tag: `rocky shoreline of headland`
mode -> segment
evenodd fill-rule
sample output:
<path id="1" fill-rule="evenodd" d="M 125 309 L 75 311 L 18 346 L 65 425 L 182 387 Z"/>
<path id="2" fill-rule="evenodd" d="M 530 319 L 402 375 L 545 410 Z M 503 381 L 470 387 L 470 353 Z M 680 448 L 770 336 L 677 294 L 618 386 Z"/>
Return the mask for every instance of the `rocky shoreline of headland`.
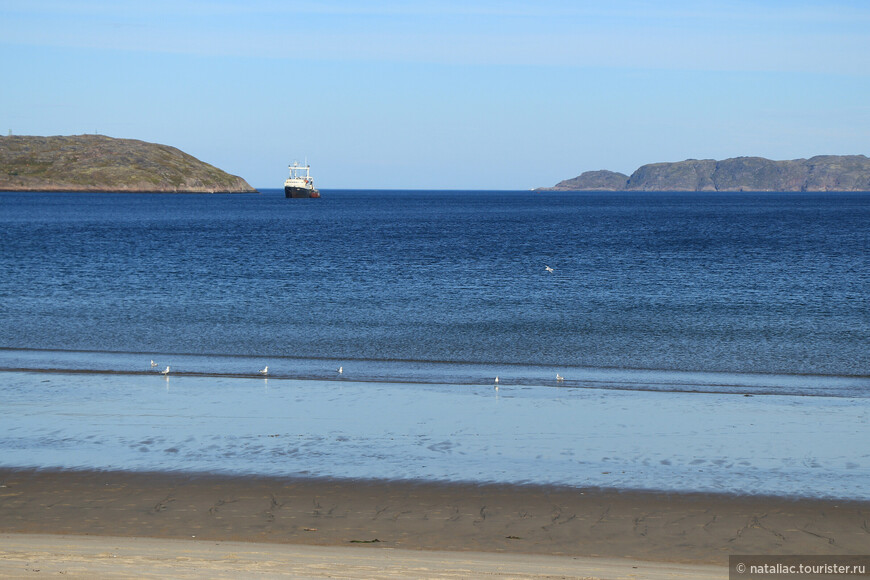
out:
<path id="1" fill-rule="evenodd" d="M 130 139 L 120 139 L 99 135 L 79 135 L 75 136 L 0 136 L 0 191 L 124 192 L 191 193 L 247 193 L 258 191 L 240 177 L 229 174 L 174 147 Z"/>
<path id="2" fill-rule="evenodd" d="M 562 181 L 552 187 L 539 188 L 538 191 L 680 191 L 737 192 L 741 191 L 782 192 L 870 191 L 870 159 L 863 155 L 824 155 L 805 159 L 776 161 L 760 157 L 740 157 L 723 160 L 688 160 L 670 163 L 655 163 L 642 166 L 629 176 L 621 173 L 605 170 L 584 172 L 577 177 Z"/>

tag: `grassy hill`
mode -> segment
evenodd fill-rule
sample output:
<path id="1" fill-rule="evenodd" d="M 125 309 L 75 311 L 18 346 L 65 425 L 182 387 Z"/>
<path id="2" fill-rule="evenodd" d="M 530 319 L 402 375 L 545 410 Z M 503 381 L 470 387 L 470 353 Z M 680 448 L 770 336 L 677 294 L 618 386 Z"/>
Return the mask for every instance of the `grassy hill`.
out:
<path id="1" fill-rule="evenodd" d="M 0 136 L 0 191 L 141 192 L 216 193 L 252 192 L 257 191 L 241 178 L 227 173 L 173 147 L 128 139 L 117 139 L 99 135 L 45 137 L 29 136 Z"/>

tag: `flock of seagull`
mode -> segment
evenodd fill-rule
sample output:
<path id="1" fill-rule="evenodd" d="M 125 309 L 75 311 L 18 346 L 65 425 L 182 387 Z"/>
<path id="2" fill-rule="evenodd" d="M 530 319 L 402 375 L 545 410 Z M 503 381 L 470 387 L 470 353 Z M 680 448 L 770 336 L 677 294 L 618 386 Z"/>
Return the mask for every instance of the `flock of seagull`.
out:
<path id="1" fill-rule="evenodd" d="M 269 375 L 269 368 L 267 364 L 263 369 L 257 372 L 265 377 Z M 494 380 L 494 388 L 497 392 L 499 389 L 499 378 L 497 375 Z M 168 366 L 160 373 L 163 375 L 168 377 L 170 370 L 170 366 Z M 564 382 L 564 377 L 557 373 L 556 376 L 556 381 L 560 383 Z M 545 265 L 545 271 L 549 273 L 553 273 L 554 269 L 548 265 Z M 149 362 L 152 369 L 159 365 L 153 359 Z M 343 366 L 340 366 L 337 370 L 337 374 L 343 374 Z"/>
<path id="2" fill-rule="evenodd" d="M 269 372 L 269 368 L 267 364 L 263 369 L 258 371 L 258 373 L 264 376 L 268 376 Z M 170 372 L 170 366 L 168 366 L 162 371 L 159 373 L 167 377 Z M 151 369 L 159 366 L 153 359 L 150 362 Z M 337 370 L 338 374 L 343 374 L 343 368 L 341 365 Z"/>
<path id="3" fill-rule="evenodd" d="M 269 368 L 267 364 L 263 369 L 257 372 L 265 377 L 269 375 Z M 168 378 L 170 371 L 170 366 L 167 367 L 159 373 Z M 494 389 L 498 392 L 500 381 L 497 375 L 494 380 Z M 557 373 L 556 376 L 556 381 L 561 384 L 564 380 L 564 377 Z M 153 359 L 150 362 L 151 369 L 159 366 Z M 337 374 L 343 374 L 343 366 L 340 366 L 337 370 Z"/>
<path id="4" fill-rule="evenodd" d="M 269 375 L 269 368 L 267 364 L 263 369 L 257 372 L 265 377 Z M 168 378 L 170 371 L 170 366 L 168 366 L 162 371 L 159 373 Z M 498 392 L 500 381 L 497 375 L 494 380 L 494 389 Z M 561 384 L 564 380 L 564 377 L 557 373 L 556 376 L 556 381 Z M 153 368 L 159 366 L 154 360 L 150 360 L 150 366 Z M 337 374 L 343 374 L 343 366 L 340 366 L 337 370 Z"/>

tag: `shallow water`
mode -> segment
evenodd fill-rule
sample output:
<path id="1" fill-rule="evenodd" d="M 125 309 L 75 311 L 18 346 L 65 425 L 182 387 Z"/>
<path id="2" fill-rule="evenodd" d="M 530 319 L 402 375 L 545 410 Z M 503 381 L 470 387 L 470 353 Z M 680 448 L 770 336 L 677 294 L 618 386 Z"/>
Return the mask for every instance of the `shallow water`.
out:
<path id="1" fill-rule="evenodd" d="M 555 484 L 574 486 L 870 499 L 870 438 L 866 437 L 870 411 L 869 398 L 628 391 L 514 385 L 503 379 L 497 391 L 492 384 L 429 384 L 358 382 L 348 378 L 312 380 L 118 374 L 5 372 L 1 374 L 4 404 L 0 410 L 0 464 L 8 466 L 197 471 L 278 475 Z M 353 376 L 352 363 L 342 375 Z"/>
<path id="2" fill-rule="evenodd" d="M 357 382 L 474 385 L 493 385 L 495 377 L 516 386 L 551 387 L 561 389 L 588 388 L 628 391 L 660 391 L 702 393 L 725 393 L 749 395 L 780 395 L 863 398 L 870 397 L 870 376 L 790 375 L 763 373 L 710 372 L 578 367 L 563 365 L 533 365 L 514 363 L 475 363 L 282 357 L 144 353 L 0 349 L 0 371 L 64 372 L 69 371 L 93 374 L 154 374 L 170 366 L 172 375 L 237 378 L 259 377 L 261 368 L 268 367 L 268 378 L 279 379 L 330 380 L 351 378 Z M 338 368 L 348 370 L 339 375 Z"/>

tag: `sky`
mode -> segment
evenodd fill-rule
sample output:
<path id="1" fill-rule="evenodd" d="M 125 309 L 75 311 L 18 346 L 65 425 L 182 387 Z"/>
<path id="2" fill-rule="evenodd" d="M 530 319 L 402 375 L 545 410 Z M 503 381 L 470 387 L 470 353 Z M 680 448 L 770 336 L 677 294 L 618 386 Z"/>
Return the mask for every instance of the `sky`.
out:
<path id="1" fill-rule="evenodd" d="M 870 3 L 863 0 L 576 1 L 450 0 L 409 1 L 293 0 L 0 0 L 0 135 L 64 135 L 91 133 L 170 144 L 263 188 L 281 188 L 291 161 L 307 162 L 320 189 L 525 189 L 551 185 L 589 170 L 608 169 L 629 174 L 644 163 L 743 156 L 793 159 L 822 154 L 870 154 Z"/>

